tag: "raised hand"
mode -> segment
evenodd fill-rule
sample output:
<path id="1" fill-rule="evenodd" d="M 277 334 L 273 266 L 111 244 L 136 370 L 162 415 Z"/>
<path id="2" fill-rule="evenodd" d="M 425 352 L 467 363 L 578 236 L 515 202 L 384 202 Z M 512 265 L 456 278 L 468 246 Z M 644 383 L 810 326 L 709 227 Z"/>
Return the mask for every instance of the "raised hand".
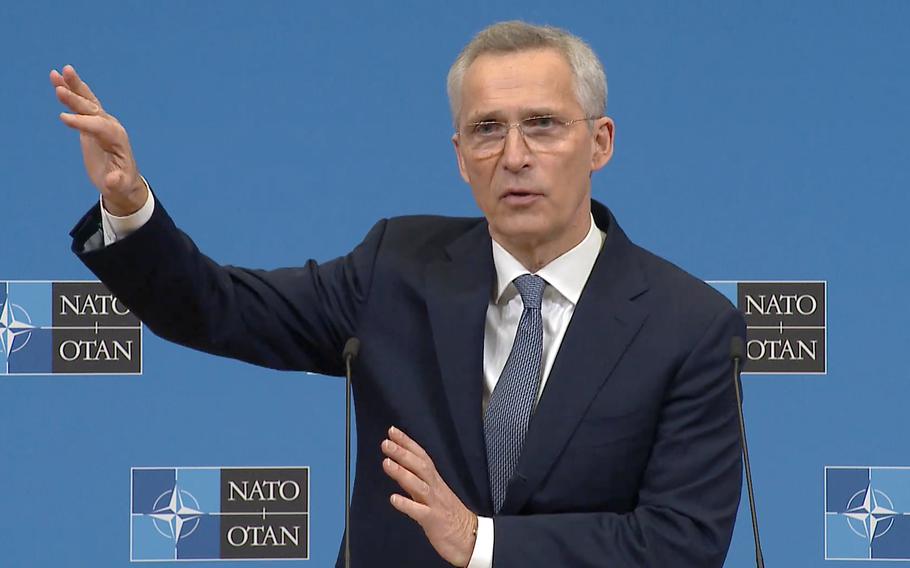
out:
<path id="1" fill-rule="evenodd" d="M 455 566 L 463 567 L 468 565 L 476 542 L 477 516 L 467 508 L 448 486 L 439 474 L 430 457 L 422 447 L 400 430 L 393 427 L 388 431 L 389 437 L 381 443 L 382 452 L 387 456 L 382 465 L 386 474 L 397 482 L 408 495 L 394 494 L 390 497 L 391 504 L 420 525 L 430 543 L 442 558 Z"/>
<path id="2" fill-rule="evenodd" d="M 148 198 L 147 187 L 140 177 L 125 129 L 115 117 L 105 112 L 98 99 L 72 66 L 68 65 L 63 68 L 62 74 L 53 69 L 50 73 L 50 80 L 55 89 L 56 96 L 71 112 L 60 113 L 60 120 L 68 126 L 79 131 L 81 145 L 85 167 L 90 180 L 102 194 L 105 209 L 116 216 L 128 215 L 140 209 Z"/>

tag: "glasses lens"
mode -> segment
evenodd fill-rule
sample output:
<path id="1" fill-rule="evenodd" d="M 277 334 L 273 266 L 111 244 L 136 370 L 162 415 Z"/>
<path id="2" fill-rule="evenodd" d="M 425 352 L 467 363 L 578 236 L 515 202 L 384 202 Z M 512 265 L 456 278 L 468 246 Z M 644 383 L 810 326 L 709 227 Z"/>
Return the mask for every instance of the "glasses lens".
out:
<path id="1" fill-rule="evenodd" d="M 475 123 L 470 126 L 470 132 L 472 136 L 479 139 L 488 138 L 500 138 L 504 136 L 504 133 L 507 127 L 503 123 L 491 121 L 485 121 L 483 122 Z"/>
<path id="2" fill-rule="evenodd" d="M 468 144 L 472 152 L 477 156 L 481 157 L 493 154 L 500 150 L 508 129 L 506 124 L 494 121 L 484 121 L 471 124 L 466 130 Z"/>
<path id="3" fill-rule="evenodd" d="M 541 150 L 545 151 L 553 148 L 559 145 L 565 138 L 568 132 L 568 127 L 563 119 L 553 116 L 540 116 L 526 119 L 522 121 L 522 130 L 529 145 L 535 150 Z"/>
<path id="4" fill-rule="evenodd" d="M 522 128 L 525 134 L 542 134 L 551 133 L 559 129 L 560 126 L 564 126 L 564 123 L 552 116 L 540 116 L 528 118 L 522 121 Z"/>

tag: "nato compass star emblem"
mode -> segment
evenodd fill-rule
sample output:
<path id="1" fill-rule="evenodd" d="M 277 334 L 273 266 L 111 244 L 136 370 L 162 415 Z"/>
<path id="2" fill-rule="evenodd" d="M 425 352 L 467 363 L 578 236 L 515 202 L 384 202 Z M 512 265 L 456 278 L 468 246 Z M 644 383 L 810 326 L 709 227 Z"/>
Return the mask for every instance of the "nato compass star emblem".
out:
<path id="1" fill-rule="evenodd" d="M 156 530 L 164 537 L 173 540 L 175 544 L 182 539 L 188 537 L 195 531 L 199 524 L 199 518 L 204 514 L 200 509 L 198 502 L 192 494 L 185 490 L 180 489 L 176 484 L 173 489 L 164 492 L 158 497 L 153 506 L 153 513 L 149 515 L 153 520 Z"/>
<path id="2" fill-rule="evenodd" d="M 892 526 L 894 517 L 898 515 L 890 498 L 883 492 L 872 487 L 871 482 L 867 488 L 856 492 L 849 501 L 843 514 L 847 519 L 850 529 L 857 535 L 866 539 L 871 544 L 873 540 L 886 534 Z"/>
<path id="3" fill-rule="evenodd" d="M 7 298 L 0 309 L 0 352 L 5 353 L 7 358 L 11 354 L 24 348 L 30 338 L 32 330 L 36 328 L 32 323 L 29 315 L 22 306 L 13 303 Z"/>

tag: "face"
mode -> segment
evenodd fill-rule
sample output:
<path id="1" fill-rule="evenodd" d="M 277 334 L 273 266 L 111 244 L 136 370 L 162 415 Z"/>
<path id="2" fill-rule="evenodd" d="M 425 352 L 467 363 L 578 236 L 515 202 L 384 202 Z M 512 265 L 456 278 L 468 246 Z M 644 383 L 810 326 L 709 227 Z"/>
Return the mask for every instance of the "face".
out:
<path id="1" fill-rule="evenodd" d="M 491 156 L 480 156 L 472 151 L 467 135 L 456 134 L 453 139 L 461 175 L 471 187 L 475 200 L 487 219 L 492 237 L 505 246 L 523 249 L 539 247 L 564 248 L 564 252 L 582 240 L 589 228 L 591 173 L 605 166 L 613 153 L 613 122 L 604 117 L 590 122 L 579 121 L 570 126 L 559 144 L 544 151 L 531 151 L 517 128 L 509 129 L 502 151 Z M 487 120 L 514 123 L 533 116 L 554 115 L 566 120 L 584 118 L 585 114 L 575 94 L 573 76 L 569 63 L 556 51 L 545 49 L 505 54 L 486 54 L 477 58 L 466 70 L 462 86 L 462 105 L 457 122 L 459 131 L 464 132 L 469 124 Z"/>

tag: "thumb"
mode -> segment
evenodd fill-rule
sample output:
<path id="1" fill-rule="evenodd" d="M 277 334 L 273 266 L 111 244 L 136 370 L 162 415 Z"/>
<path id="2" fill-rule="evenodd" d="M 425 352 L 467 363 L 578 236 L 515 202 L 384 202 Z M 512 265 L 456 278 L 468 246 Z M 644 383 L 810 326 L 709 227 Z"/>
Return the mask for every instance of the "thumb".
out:
<path id="1" fill-rule="evenodd" d="M 128 186 L 129 181 L 126 173 L 122 170 L 118 169 L 107 173 L 104 178 L 104 186 L 107 191 L 121 193 L 125 190 L 129 189 Z"/>

